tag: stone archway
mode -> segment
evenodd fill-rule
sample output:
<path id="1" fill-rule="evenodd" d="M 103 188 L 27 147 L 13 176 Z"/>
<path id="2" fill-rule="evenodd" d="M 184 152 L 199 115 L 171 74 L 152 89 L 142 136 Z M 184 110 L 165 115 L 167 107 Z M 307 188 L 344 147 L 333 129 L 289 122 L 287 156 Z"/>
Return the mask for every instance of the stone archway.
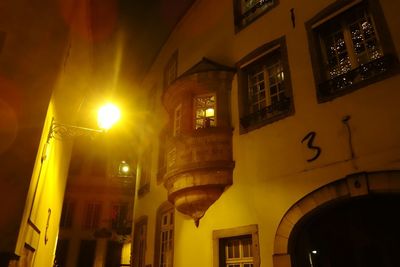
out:
<path id="1" fill-rule="evenodd" d="M 308 217 L 321 208 L 333 203 L 356 197 L 366 196 L 370 194 L 400 193 L 400 171 L 383 171 L 385 172 L 362 173 L 349 175 L 343 179 L 328 184 L 310 193 L 296 203 L 286 212 L 279 225 L 275 236 L 273 262 L 273 267 L 292 267 L 290 251 L 290 239 L 294 231 L 295 226 L 302 220 Z"/>

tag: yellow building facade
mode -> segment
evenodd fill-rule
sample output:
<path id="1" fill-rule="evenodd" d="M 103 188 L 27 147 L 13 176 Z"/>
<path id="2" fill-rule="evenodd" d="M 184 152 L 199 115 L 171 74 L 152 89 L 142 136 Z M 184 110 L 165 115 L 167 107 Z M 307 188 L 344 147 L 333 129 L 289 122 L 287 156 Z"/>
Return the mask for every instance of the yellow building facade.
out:
<path id="1" fill-rule="evenodd" d="M 116 160 L 116 153 L 109 146 L 103 144 L 110 144 L 103 138 L 92 140 L 83 140 L 75 142 L 70 165 L 60 224 L 56 253 L 56 266 L 120 266 L 129 266 L 131 253 L 131 227 L 132 221 L 134 178 L 135 170 L 129 168 L 133 163 L 126 154 L 123 161 L 129 169 L 119 170 L 113 166 L 120 165 L 123 159 Z M 119 153 L 120 157 L 124 156 Z"/>
<path id="2" fill-rule="evenodd" d="M 400 32 L 400 20 L 395 10 L 400 7 L 397 2 L 386 0 L 350 1 L 291 1 L 199 0 L 194 3 L 172 32 L 142 83 L 143 90 L 149 92 L 152 115 L 160 121 L 152 138 L 157 141 L 151 144 L 149 190 L 139 198 L 135 210 L 135 239 L 139 240 L 133 254 L 134 266 L 245 266 L 366 266 L 374 262 L 381 266 L 398 263 L 393 255 L 397 248 L 373 235 L 398 237 L 399 233 L 391 222 L 398 222 L 394 213 L 399 204 L 400 178 L 399 145 L 400 136 L 398 99 Z"/>

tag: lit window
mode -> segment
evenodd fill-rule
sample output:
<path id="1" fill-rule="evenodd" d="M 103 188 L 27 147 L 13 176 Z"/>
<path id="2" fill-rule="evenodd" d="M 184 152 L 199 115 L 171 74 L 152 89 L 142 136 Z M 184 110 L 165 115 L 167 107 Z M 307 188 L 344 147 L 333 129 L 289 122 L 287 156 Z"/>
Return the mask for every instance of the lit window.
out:
<path id="1" fill-rule="evenodd" d="M 292 110 L 291 89 L 284 38 L 282 38 L 258 48 L 256 55 L 250 54 L 252 58 L 245 57 L 239 64 L 239 90 L 241 105 L 240 113 L 241 131 L 247 131 L 259 127 L 265 124 L 289 115 Z"/>
<path id="2" fill-rule="evenodd" d="M 387 53 L 384 53 L 382 38 L 387 39 L 388 35 L 379 35 L 374 18 L 368 5 L 369 1 L 363 1 L 363 2 L 322 23 L 313 20 L 308 23 L 313 41 L 312 45 L 319 52 L 312 55 L 316 78 L 318 85 L 318 96 L 320 100 L 328 100 L 345 92 L 349 92 L 348 88 L 354 88 L 354 85 L 361 84 L 376 78 L 387 72 L 391 69 L 395 59 Z"/>
<path id="3" fill-rule="evenodd" d="M 65 200 L 63 204 L 62 212 L 60 222 L 60 227 L 65 228 L 69 228 L 72 226 L 74 213 L 75 207 L 75 202 L 67 200 Z"/>
<path id="4" fill-rule="evenodd" d="M 180 134 L 181 133 L 181 129 L 182 111 L 182 105 L 180 104 L 175 108 L 174 115 L 174 130 L 173 135 L 176 136 Z"/>
<path id="5" fill-rule="evenodd" d="M 277 0 L 234 0 L 235 18 L 235 26 L 237 31 L 244 27 L 264 13 L 269 10 L 277 4 Z"/>
<path id="6" fill-rule="evenodd" d="M 195 118 L 195 129 L 213 127 L 217 126 L 216 125 L 216 97 L 213 93 L 208 95 L 197 96 L 194 98 Z"/>
<path id="7" fill-rule="evenodd" d="M 86 209 L 86 213 L 84 223 L 84 228 L 87 229 L 96 229 L 98 226 L 100 218 L 101 208 L 101 204 L 99 203 L 88 203 Z"/>

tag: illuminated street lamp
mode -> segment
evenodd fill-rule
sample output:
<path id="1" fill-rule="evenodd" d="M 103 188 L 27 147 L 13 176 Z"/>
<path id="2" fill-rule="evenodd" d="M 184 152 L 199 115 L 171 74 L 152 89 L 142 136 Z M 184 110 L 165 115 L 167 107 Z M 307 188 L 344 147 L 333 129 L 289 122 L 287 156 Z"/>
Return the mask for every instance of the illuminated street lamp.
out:
<path id="1" fill-rule="evenodd" d="M 130 165 L 124 160 L 120 162 L 118 168 L 118 177 L 131 177 L 131 170 Z"/>
<path id="2" fill-rule="evenodd" d="M 120 112 L 119 108 L 114 105 L 110 103 L 107 103 L 107 104 L 101 107 L 98 112 L 98 124 L 101 129 L 107 130 L 111 128 L 120 118 Z"/>
<path id="3" fill-rule="evenodd" d="M 94 138 L 98 133 L 103 133 L 110 129 L 121 117 L 119 108 L 111 103 L 107 103 L 99 109 L 98 114 L 98 123 L 99 129 L 95 129 L 59 123 L 53 120 L 52 120 L 50 129 L 48 137 L 48 141 L 52 138 L 58 139 L 57 138 L 61 139 L 65 137 L 70 138 L 81 136 L 88 136 Z"/>

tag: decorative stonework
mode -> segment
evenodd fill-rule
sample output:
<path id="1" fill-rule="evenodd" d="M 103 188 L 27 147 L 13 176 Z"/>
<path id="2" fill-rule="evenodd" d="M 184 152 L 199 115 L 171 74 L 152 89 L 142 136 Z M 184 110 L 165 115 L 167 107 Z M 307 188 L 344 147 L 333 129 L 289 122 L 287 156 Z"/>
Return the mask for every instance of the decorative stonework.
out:
<path id="1" fill-rule="evenodd" d="M 207 210 L 221 195 L 227 186 L 232 185 L 232 173 L 234 166 L 232 155 L 232 129 L 230 125 L 229 102 L 229 96 L 233 74 L 232 70 L 204 58 L 201 62 L 185 73 L 164 90 L 163 102 L 170 117 L 170 122 L 174 122 L 174 111 L 178 105 L 182 110 L 182 119 L 180 123 L 180 133 L 174 137 L 173 125 L 169 125 L 169 129 L 165 145 L 165 172 L 163 176 L 164 185 L 168 192 L 168 198 L 180 212 L 193 218 L 197 226 Z M 194 122 L 193 100 L 195 95 L 209 94 L 210 92 L 216 96 L 216 126 L 195 129 Z"/>
<path id="2" fill-rule="evenodd" d="M 183 136 L 176 138 L 171 138 L 167 144 L 167 155 L 173 154 L 174 156 L 167 157 L 167 170 L 165 176 L 165 186 L 168 191 L 169 200 L 174 203 L 177 210 L 192 217 L 197 224 L 201 217 L 203 217 L 205 212 L 219 197 L 223 192 L 225 187 L 232 184 L 232 172 L 234 165 L 232 158 L 232 133 L 231 129 L 210 128 L 205 130 L 201 135 Z"/>

